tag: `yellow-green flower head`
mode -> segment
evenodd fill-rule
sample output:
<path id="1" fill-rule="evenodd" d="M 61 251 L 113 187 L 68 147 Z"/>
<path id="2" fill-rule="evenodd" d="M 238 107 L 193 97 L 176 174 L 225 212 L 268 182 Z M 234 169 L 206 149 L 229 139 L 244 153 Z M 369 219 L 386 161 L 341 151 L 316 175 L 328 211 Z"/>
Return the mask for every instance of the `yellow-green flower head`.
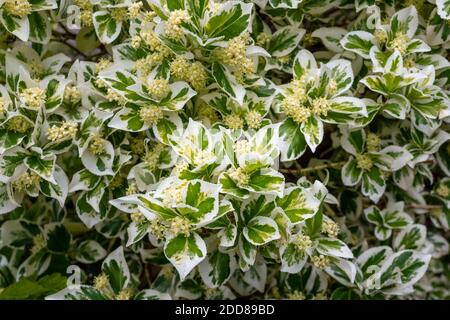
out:
<path id="1" fill-rule="evenodd" d="M 316 267 L 320 269 L 324 269 L 329 266 L 330 262 L 330 260 L 327 256 L 321 255 L 315 255 L 317 256 L 312 256 L 311 258 L 314 265 Z"/>
<path id="2" fill-rule="evenodd" d="M 20 133 L 24 133 L 28 131 L 32 126 L 32 124 L 24 118 L 19 116 L 17 116 L 8 120 L 7 124 L 6 122 L 6 127 L 8 130 L 15 131 Z"/>
<path id="3" fill-rule="evenodd" d="M 164 239 L 164 236 L 167 229 L 165 225 L 157 218 L 155 219 L 153 219 L 150 223 L 149 229 L 151 234 L 157 239 L 159 240 Z"/>
<path id="4" fill-rule="evenodd" d="M 13 185 L 14 189 L 18 191 L 23 191 L 31 188 L 38 185 L 41 180 L 41 177 L 36 173 L 32 171 L 27 171 L 23 173 L 15 180 L 14 179 Z"/>
<path id="5" fill-rule="evenodd" d="M 111 60 L 104 58 L 100 58 L 97 63 L 96 62 L 95 69 L 96 73 L 98 73 L 109 68 L 112 64 Z"/>
<path id="6" fill-rule="evenodd" d="M 47 133 L 48 139 L 54 142 L 63 140 L 67 138 L 74 138 L 77 132 L 78 126 L 77 122 L 69 121 L 67 122 L 63 122 L 63 124 L 59 127 L 55 125 L 48 129 Z"/>
<path id="7" fill-rule="evenodd" d="M 258 112 L 253 110 L 253 111 L 248 112 L 245 117 L 245 121 L 246 121 L 248 127 L 252 129 L 258 129 L 261 125 L 261 123 L 263 119 L 262 115 Z"/>
<path id="8" fill-rule="evenodd" d="M 357 167 L 363 170 L 369 171 L 373 166 L 373 163 L 371 157 L 366 154 L 360 154 L 356 156 Z"/>
<path id="9" fill-rule="evenodd" d="M 182 26 L 181 28 L 181 23 L 190 21 L 190 16 L 187 10 L 178 9 L 171 12 L 167 21 L 165 33 L 167 37 L 172 38 L 170 39 L 178 40 L 182 37 L 183 33 Z"/>
<path id="10" fill-rule="evenodd" d="M 140 117 L 143 122 L 149 125 L 155 125 L 164 117 L 163 112 L 160 107 L 153 105 L 148 105 L 141 108 L 139 114 Z"/>
<path id="11" fill-rule="evenodd" d="M 169 84 L 167 79 L 155 79 L 150 81 L 147 87 L 150 94 L 156 99 L 161 99 L 165 97 L 169 94 L 170 90 Z"/>
<path id="12" fill-rule="evenodd" d="M 94 278 L 94 285 L 93 283 L 94 288 L 100 291 L 102 291 L 108 288 L 109 284 L 109 280 L 107 275 L 103 273 Z"/>
<path id="13" fill-rule="evenodd" d="M 170 232 L 174 235 L 180 235 L 189 236 L 191 231 L 191 222 L 187 219 L 183 217 L 178 216 L 176 217 L 170 221 Z"/>
<path id="14" fill-rule="evenodd" d="M 312 246 L 312 241 L 308 235 L 299 234 L 295 239 L 294 244 L 298 250 L 304 251 L 308 249 Z"/>
<path id="15" fill-rule="evenodd" d="M 450 196 L 450 190 L 448 186 L 444 183 L 440 183 L 438 187 L 436 189 L 436 194 L 444 198 L 446 198 Z"/>
<path id="16" fill-rule="evenodd" d="M 45 102 L 45 90 L 38 87 L 34 87 L 30 88 L 26 88 L 21 94 L 20 92 L 20 97 L 25 104 L 30 107 L 36 109 L 41 107 Z"/>
<path id="17" fill-rule="evenodd" d="M 67 86 L 65 87 L 64 96 L 64 100 L 69 103 L 74 104 L 75 104 L 81 101 L 81 93 L 77 87 L 73 86 Z"/>
<path id="18" fill-rule="evenodd" d="M 233 114 L 228 115 L 223 118 L 223 121 L 226 126 L 231 129 L 234 130 L 242 129 L 244 126 L 244 121 L 240 115 L 236 114 L 233 113 Z"/>
<path id="19" fill-rule="evenodd" d="M 378 151 L 380 147 L 381 141 L 380 137 L 377 134 L 370 132 L 367 135 L 366 142 L 367 150 L 370 151 Z"/>
<path id="20" fill-rule="evenodd" d="M 28 0 L 5 0 L 3 7 L 8 13 L 19 18 L 24 18 L 28 16 L 31 12 L 32 11 L 32 7 Z"/>
<path id="21" fill-rule="evenodd" d="M 406 34 L 402 32 L 398 32 L 393 40 L 390 41 L 389 46 L 392 50 L 396 50 L 399 51 L 400 54 L 405 54 L 410 40 Z"/>
<path id="22" fill-rule="evenodd" d="M 105 153 L 104 142 L 105 141 L 100 134 L 94 134 L 93 137 L 90 142 L 88 147 L 89 151 L 95 155 L 101 155 Z"/>
<path id="23" fill-rule="evenodd" d="M 236 182 L 239 185 L 244 186 L 248 185 L 249 181 L 250 181 L 250 177 L 246 171 L 242 168 L 240 167 L 236 169 L 235 168 L 231 168 L 228 170 L 228 174 L 232 180 Z"/>
<path id="24" fill-rule="evenodd" d="M 326 233 L 330 237 L 337 237 L 339 233 L 340 229 L 338 225 L 334 222 L 330 220 L 327 221 L 322 223 L 322 232 Z"/>

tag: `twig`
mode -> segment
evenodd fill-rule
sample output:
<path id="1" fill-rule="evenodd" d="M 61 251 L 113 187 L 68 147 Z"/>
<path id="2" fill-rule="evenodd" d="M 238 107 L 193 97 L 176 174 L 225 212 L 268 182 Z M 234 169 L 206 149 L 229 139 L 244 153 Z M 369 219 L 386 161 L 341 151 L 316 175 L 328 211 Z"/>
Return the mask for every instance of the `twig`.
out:
<path id="1" fill-rule="evenodd" d="M 83 58 L 87 58 L 87 55 L 86 55 L 75 46 L 69 43 L 70 42 L 63 41 L 65 40 L 61 38 L 59 39 L 54 40 L 68 46 L 69 47 L 73 50 L 77 52 L 78 54 L 83 56 Z"/>
<path id="2" fill-rule="evenodd" d="M 302 174 L 309 173 L 309 172 L 321 170 L 329 168 L 335 168 L 343 166 L 346 162 L 347 161 L 341 161 L 339 162 L 329 163 L 306 168 L 295 169 L 285 168 L 280 169 L 280 172 L 285 173 L 294 174 Z"/>
<path id="3" fill-rule="evenodd" d="M 406 206 L 410 208 L 421 209 L 429 210 L 438 209 L 442 209 L 442 207 L 441 205 L 437 205 L 419 204 L 409 204 Z"/>
<path id="4" fill-rule="evenodd" d="M 336 212 L 332 209 L 330 205 L 326 203 L 324 203 L 324 205 L 325 209 L 329 216 L 330 215 L 332 217 L 337 217 L 337 216 Z"/>

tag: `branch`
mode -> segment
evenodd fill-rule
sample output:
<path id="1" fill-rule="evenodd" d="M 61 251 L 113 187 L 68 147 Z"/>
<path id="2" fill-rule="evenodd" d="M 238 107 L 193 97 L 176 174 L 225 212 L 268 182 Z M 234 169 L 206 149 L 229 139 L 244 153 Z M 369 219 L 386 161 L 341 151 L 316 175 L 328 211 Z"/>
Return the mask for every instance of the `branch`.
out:
<path id="1" fill-rule="evenodd" d="M 434 209 L 441 209 L 444 208 L 440 205 L 436 205 L 420 204 L 408 204 L 407 207 L 417 209 L 433 210 Z"/>
<path id="2" fill-rule="evenodd" d="M 283 173 L 287 173 L 296 175 L 297 174 L 303 174 L 315 171 L 317 171 L 330 168 L 338 168 L 342 166 L 347 162 L 345 161 L 341 161 L 339 162 L 330 163 L 314 166 L 315 167 L 310 167 L 297 169 L 283 168 L 279 170 L 279 171 Z"/>

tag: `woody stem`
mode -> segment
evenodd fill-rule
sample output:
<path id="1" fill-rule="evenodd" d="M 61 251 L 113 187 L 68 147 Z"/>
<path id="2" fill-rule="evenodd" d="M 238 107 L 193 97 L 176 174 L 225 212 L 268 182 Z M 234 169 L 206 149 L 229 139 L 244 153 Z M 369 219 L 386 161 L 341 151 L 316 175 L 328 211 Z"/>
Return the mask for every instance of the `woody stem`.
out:
<path id="1" fill-rule="evenodd" d="M 295 174 L 303 174 L 315 171 L 317 171 L 330 168 L 338 168 L 342 166 L 347 162 L 345 161 L 339 161 L 341 162 L 328 163 L 312 167 L 296 169 L 284 168 L 280 169 L 280 172 L 284 173 Z"/>

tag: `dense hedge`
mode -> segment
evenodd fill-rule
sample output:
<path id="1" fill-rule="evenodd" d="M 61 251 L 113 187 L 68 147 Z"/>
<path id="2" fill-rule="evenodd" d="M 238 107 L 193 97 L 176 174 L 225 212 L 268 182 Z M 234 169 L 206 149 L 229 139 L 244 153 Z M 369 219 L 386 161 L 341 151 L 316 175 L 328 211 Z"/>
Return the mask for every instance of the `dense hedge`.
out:
<path id="1" fill-rule="evenodd" d="M 447 58 L 450 45 L 450 0 L 270 0 L 242 1 L 172 0 L 0 0 L 0 289 L 0 299 L 233 299 L 239 297 L 274 299 L 449 299 L 450 156 L 450 64 Z"/>

